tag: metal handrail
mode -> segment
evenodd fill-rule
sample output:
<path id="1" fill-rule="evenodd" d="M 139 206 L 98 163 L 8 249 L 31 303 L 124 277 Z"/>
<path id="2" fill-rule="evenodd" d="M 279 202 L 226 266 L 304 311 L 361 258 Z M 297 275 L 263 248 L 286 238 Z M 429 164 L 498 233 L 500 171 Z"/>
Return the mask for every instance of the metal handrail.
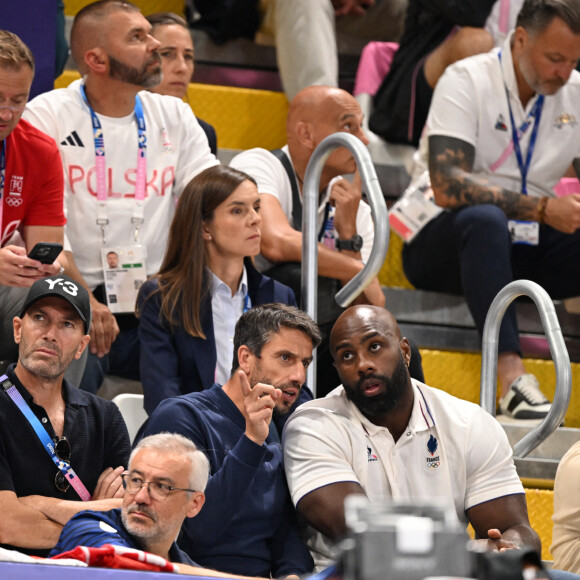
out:
<path id="1" fill-rule="evenodd" d="M 357 165 L 370 207 L 374 224 L 374 241 L 368 261 L 360 272 L 355 276 L 336 294 L 335 299 L 340 306 L 346 306 L 356 298 L 372 281 L 378 274 L 384 262 L 389 242 L 389 225 L 386 205 L 370 155 L 362 141 L 351 134 L 339 132 L 325 138 L 317 147 L 310 158 L 305 174 L 303 192 L 303 209 L 302 230 L 303 238 L 301 284 L 302 307 L 316 322 L 317 318 L 318 249 L 317 230 L 317 217 L 319 198 L 319 185 L 322 172 L 328 158 L 334 149 L 344 146 L 352 153 Z M 307 382 L 316 397 L 316 357 L 307 372 Z"/>
<path id="2" fill-rule="evenodd" d="M 558 428 L 563 420 L 570 401 L 572 382 L 572 376 L 569 356 L 552 300 L 544 289 L 534 282 L 527 280 L 517 280 L 504 287 L 494 299 L 489 309 L 484 326 L 482 344 L 482 360 L 480 402 L 483 409 L 495 417 L 497 381 L 497 363 L 500 325 L 507 308 L 519 296 L 529 296 L 537 306 L 555 367 L 556 375 L 556 385 L 554 399 L 549 412 L 542 422 L 519 441 L 514 447 L 514 457 L 521 458 L 526 456 Z"/>

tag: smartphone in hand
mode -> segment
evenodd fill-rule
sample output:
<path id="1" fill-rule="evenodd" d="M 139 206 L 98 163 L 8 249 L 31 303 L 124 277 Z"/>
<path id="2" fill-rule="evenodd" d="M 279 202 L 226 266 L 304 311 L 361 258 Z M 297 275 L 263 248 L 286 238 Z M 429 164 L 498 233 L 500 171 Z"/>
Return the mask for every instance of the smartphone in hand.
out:
<path id="1" fill-rule="evenodd" d="M 32 249 L 28 255 L 29 258 L 37 260 L 43 264 L 52 264 L 57 258 L 63 250 L 63 245 L 58 243 L 42 242 L 38 242 Z"/>

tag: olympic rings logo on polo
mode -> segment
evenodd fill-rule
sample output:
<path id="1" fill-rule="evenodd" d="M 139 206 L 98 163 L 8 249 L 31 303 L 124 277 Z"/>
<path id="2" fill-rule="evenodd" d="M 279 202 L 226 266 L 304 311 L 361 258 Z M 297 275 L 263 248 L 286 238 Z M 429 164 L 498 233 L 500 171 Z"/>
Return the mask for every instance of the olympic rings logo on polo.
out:
<path id="1" fill-rule="evenodd" d="M 8 205 L 12 207 L 19 207 L 23 202 L 22 198 L 14 197 L 9 195 L 6 199 L 7 206 Z"/>
<path id="2" fill-rule="evenodd" d="M 57 286 L 61 286 L 63 290 L 72 296 L 78 296 L 78 286 L 72 282 L 63 280 L 62 278 L 52 279 L 47 278 L 45 281 L 49 286 L 49 289 L 52 290 Z"/>

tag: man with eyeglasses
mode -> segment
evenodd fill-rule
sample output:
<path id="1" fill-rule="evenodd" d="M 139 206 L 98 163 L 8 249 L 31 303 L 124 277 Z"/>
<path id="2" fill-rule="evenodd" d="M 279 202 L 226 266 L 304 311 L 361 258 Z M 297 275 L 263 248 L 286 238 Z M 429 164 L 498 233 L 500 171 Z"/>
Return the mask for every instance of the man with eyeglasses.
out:
<path id="1" fill-rule="evenodd" d="M 63 227 L 66 221 L 63 210 L 63 194 L 64 188 L 62 162 L 55 142 L 21 118 L 27 101 L 34 74 L 34 59 L 31 52 L 18 36 L 5 30 L 0 30 L 0 361 L 13 362 L 17 359 L 17 347 L 12 339 L 12 319 L 20 310 L 26 296 L 27 288 L 40 278 L 58 273 L 61 266 L 58 260 L 51 264 L 43 264 L 26 256 L 38 241 L 63 243 Z"/>
<path id="2" fill-rule="evenodd" d="M 211 473 L 206 490 L 206 503 L 198 517 L 185 520 L 178 544 L 199 564 L 234 574 L 278 578 L 310 572 L 313 565 L 309 552 L 298 536 L 295 523 L 295 513 L 290 501 L 284 475 L 278 429 L 297 399 L 306 377 L 306 369 L 312 360 L 312 351 L 320 342 L 320 332 L 309 316 L 297 308 L 281 304 L 265 304 L 249 309 L 237 322 L 234 335 L 234 355 L 230 379 L 223 386 L 216 383 L 204 391 L 167 399 L 154 410 L 144 431 L 145 435 L 169 431 L 178 432 L 194 442 L 210 459 Z"/>
<path id="3" fill-rule="evenodd" d="M 125 491 L 122 507 L 105 512 L 84 511 L 72 518 L 64 528 L 57 544 L 50 554 L 54 555 L 73 549 L 77 546 L 99 547 L 108 544 L 143 550 L 155 554 L 173 562 L 196 565 L 174 542 L 185 518 L 192 518 L 198 514 L 206 500 L 204 494 L 209 472 L 209 463 L 204 454 L 188 439 L 178 434 L 160 433 L 141 440 L 131 454 L 128 471 L 122 474 Z"/>
<path id="4" fill-rule="evenodd" d="M 108 510 L 120 506 L 123 493 L 121 476 L 130 454 L 130 443 L 127 429 L 116 404 L 75 388 L 62 377 L 72 361 L 79 358 L 89 342 L 88 331 L 91 315 L 88 293 L 83 287 L 63 274 L 36 281 L 30 289 L 21 312 L 13 319 L 14 339 L 19 347 L 18 362 L 8 368 L 6 374 L 0 377 L 0 519 L 0 540 L 3 546 L 36 555 L 45 555 L 56 543 L 63 526 L 73 515 L 85 509 Z"/>
<path id="5" fill-rule="evenodd" d="M 165 432 L 143 438 L 131 453 L 128 471 L 122 474 L 125 491 L 122 507 L 106 511 L 83 511 L 72 518 L 64 528 L 57 544 L 50 555 L 55 556 L 79 546 L 98 548 L 108 545 L 146 551 L 176 564 L 178 573 L 208 577 L 236 578 L 240 577 L 200 567 L 175 542 L 184 520 L 193 518 L 200 512 L 205 500 L 204 491 L 208 482 L 209 464 L 206 456 L 188 439 L 178 434 Z"/>

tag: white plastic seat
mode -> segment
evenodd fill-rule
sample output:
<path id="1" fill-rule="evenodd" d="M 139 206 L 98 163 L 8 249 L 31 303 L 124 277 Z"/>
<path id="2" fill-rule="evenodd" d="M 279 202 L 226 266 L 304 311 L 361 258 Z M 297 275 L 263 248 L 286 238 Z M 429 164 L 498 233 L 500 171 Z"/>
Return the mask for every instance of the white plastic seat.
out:
<path id="1" fill-rule="evenodd" d="M 127 427 L 131 441 L 133 441 L 139 429 L 148 417 L 143 407 L 144 396 L 139 394 L 122 393 L 114 397 L 112 400 L 119 408 Z"/>

